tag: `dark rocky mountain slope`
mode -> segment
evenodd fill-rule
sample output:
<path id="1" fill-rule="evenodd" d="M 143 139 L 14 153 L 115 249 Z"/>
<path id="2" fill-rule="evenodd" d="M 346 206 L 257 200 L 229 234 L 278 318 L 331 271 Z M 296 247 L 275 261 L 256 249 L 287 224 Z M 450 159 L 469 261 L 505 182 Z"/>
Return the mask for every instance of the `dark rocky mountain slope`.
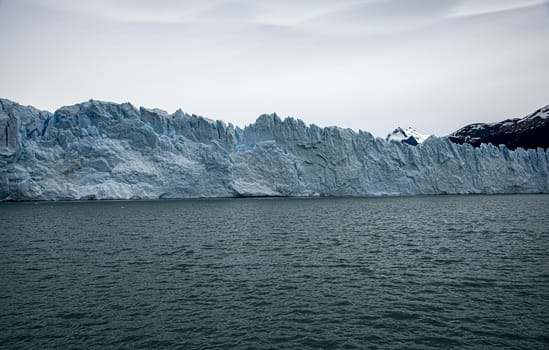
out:
<path id="1" fill-rule="evenodd" d="M 548 105 L 523 118 L 509 119 L 496 123 L 486 124 L 482 123 L 470 124 L 447 136 L 452 142 L 460 144 L 467 143 L 477 147 L 482 143 L 497 145 L 503 144 L 512 150 L 521 147 L 525 149 L 532 149 L 541 148 L 545 149 L 549 148 L 549 105 Z"/>

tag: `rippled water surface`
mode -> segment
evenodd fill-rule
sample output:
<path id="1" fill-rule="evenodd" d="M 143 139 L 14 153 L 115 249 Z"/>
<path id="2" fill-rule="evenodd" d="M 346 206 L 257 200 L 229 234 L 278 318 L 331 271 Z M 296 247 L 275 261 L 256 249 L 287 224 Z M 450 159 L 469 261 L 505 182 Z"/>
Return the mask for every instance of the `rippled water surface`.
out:
<path id="1" fill-rule="evenodd" d="M 125 202 L 22 203 L 0 203 L 0 348 L 178 348 L 191 349 L 238 348 L 325 349 L 380 348 L 476 348 L 548 349 L 549 339 L 549 195 L 514 196 L 440 196 L 397 198 L 328 199 L 245 199 Z"/>

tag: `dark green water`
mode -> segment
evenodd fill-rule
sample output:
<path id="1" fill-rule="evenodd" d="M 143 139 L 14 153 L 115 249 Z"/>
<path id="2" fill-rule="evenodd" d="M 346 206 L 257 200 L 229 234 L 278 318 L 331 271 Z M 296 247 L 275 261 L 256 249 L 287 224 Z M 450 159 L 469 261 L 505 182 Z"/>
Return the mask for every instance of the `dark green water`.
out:
<path id="1" fill-rule="evenodd" d="M 453 196 L 355 199 L 254 199 L 121 202 L 35 203 L 0 203 L 0 348 L 167 348 L 198 349 L 245 348 L 315 349 L 394 348 L 547 349 L 549 344 L 549 195 Z"/>

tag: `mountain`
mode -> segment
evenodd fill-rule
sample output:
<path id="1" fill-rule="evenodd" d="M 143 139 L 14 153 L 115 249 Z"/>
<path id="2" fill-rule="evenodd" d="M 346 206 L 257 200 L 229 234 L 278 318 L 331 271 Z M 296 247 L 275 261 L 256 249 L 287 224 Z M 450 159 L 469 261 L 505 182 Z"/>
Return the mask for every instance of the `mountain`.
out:
<path id="1" fill-rule="evenodd" d="M 92 100 L 76 105 L 63 107 L 52 113 L 0 98 L 0 200 L 56 200 L 267 196 L 347 196 L 488 193 L 549 193 L 549 151 L 519 149 L 512 151 L 503 146 L 482 145 L 476 148 L 468 144 L 456 144 L 445 138 L 430 137 L 415 147 L 374 137 L 368 132 L 332 127 L 323 128 L 290 118 L 280 119 L 276 114 L 264 115 L 243 129 L 220 121 L 214 121 L 178 110 L 173 115 L 157 109 L 137 108 L 128 103 L 118 104 Z"/>
<path id="2" fill-rule="evenodd" d="M 549 148 L 549 105 L 548 105 L 521 119 L 508 119 L 501 122 L 488 124 L 480 123 L 468 125 L 449 135 L 448 137 L 451 141 L 459 144 L 468 143 L 476 147 L 483 143 L 489 143 L 497 146 L 501 144 L 506 145 L 509 149 L 513 150 L 519 147 L 526 149 L 535 149 L 539 147 L 545 149 Z"/>
<path id="3" fill-rule="evenodd" d="M 386 140 L 389 141 L 393 141 L 406 143 L 415 146 L 419 144 L 424 142 L 430 135 L 424 135 L 419 133 L 418 131 L 411 127 L 404 129 L 397 127 L 394 131 L 387 135 Z"/>

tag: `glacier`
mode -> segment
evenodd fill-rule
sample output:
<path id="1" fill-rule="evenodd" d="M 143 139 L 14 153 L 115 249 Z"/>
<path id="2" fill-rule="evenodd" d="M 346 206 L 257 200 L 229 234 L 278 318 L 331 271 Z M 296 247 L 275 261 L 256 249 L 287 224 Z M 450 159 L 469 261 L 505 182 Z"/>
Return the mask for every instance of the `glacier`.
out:
<path id="1" fill-rule="evenodd" d="M 118 104 L 93 100 L 76 105 L 63 107 L 52 113 L 0 98 L 0 200 L 155 199 L 162 198 L 240 197 L 257 196 L 358 196 L 493 193 L 549 193 L 549 150 L 499 147 L 484 144 L 476 148 L 468 144 L 454 144 L 446 137 L 430 137 L 417 146 L 377 138 L 367 132 L 335 127 L 321 127 L 291 118 L 281 119 L 276 114 L 262 115 L 253 123 L 242 128 L 178 110 L 172 114 L 157 109 L 137 108 L 129 103 Z"/>

